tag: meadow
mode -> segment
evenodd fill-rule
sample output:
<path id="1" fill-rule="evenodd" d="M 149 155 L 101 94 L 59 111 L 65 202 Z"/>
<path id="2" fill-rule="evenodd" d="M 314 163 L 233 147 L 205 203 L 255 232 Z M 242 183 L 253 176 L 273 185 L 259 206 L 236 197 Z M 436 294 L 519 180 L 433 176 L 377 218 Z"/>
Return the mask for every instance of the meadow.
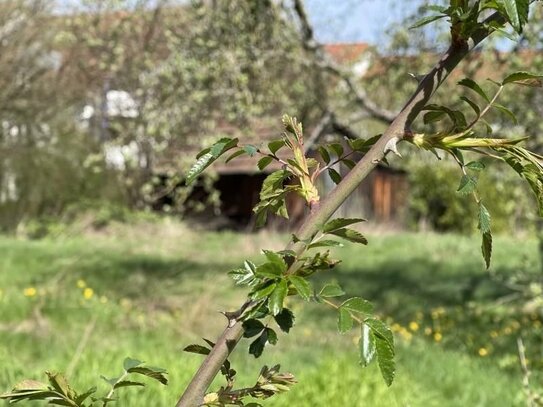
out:
<path id="1" fill-rule="evenodd" d="M 515 339 L 523 337 L 536 381 L 542 366 L 541 315 L 533 312 L 519 312 L 507 281 L 520 272 L 537 275 L 540 269 L 536 241 L 528 238 L 496 237 L 492 270 L 485 272 L 477 238 L 451 235 L 401 233 L 393 235 L 369 235 L 370 245 L 334 248 L 333 254 L 343 262 L 336 269 L 316 279 L 317 286 L 334 279 L 351 295 L 360 295 L 373 302 L 379 315 L 392 326 L 397 344 L 397 376 L 393 385 L 387 389 L 375 365 L 363 369 L 357 362 L 357 331 L 343 336 L 337 334 L 334 314 L 323 306 L 289 299 L 289 307 L 296 313 L 296 325 L 289 335 L 280 334 L 278 345 L 267 348 L 258 361 L 247 354 L 248 341 L 243 341 L 231 359 L 241 386 L 253 384 L 262 365 L 282 364 L 282 369 L 293 373 L 299 382 L 290 392 L 263 402 L 268 406 L 517 406 L 526 405 Z M 151 381 L 146 388 L 119 390 L 119 406 L 172 406 L 202 358 L 182 351 L 187 344 L 202 343 L 201 337 L 212 339 L 224 328 L 225 319 L 218 311 L 236 308 L 244 297 L 244 290 L 235 287 L 226 272 L 248 258 L 258 261 L 261 248 L 280 249 L 289 237 L 268 232 L 249 234 L 197 230 L 171 220 L 127 225 L 116 224 L 99 231 L 66 233 L 34 241 L 0 236 L 0 391 L 9 390 L 13 384 L 25 378 L 45 380 L 44 370 L 65 372 L 73 386 L 81 392 L 96 384 L 104 394 L 109 386 L 99 376 L 112 377 L 121 373 L 123 359 L 128 356 L 168 369 L 170 382 L 166 387 Z M 219 377 L 213 387 L 217 388 L 223 383 Z"/>

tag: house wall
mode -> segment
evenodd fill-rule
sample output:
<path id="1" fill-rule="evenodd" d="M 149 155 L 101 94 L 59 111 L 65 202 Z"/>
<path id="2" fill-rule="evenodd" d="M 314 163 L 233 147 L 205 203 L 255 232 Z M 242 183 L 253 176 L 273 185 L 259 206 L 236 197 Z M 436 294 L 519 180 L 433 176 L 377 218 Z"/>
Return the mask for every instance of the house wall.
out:
<path id="1" fill-rule="evenodd" d="M 406 174 L 402 171 L 395 170 L 384 167 L 377 167 L 336 212 L 337 217 L 363 217 L 377 224 L 389 226 L 400 227 L 405 226 L 405 209 L 408 197 L 408 183 Z M 267 174 L 221 174 L 215 186 L 220 191 L 222 215 L 239 226 L 246 227 L 252 227 L 254 219 L 252 209 L 258 202 L 260 189 Z M 268 227 L 276 229 L 296 228 L 303 220 L 308 212 L 303 199 L 292 193 L 287 199 L 290 221 L 273 215 L 269 217 Z M 329 179 L 324 178 L 318 185 L 322 198 L 333 189 L 334 185 Z"/>

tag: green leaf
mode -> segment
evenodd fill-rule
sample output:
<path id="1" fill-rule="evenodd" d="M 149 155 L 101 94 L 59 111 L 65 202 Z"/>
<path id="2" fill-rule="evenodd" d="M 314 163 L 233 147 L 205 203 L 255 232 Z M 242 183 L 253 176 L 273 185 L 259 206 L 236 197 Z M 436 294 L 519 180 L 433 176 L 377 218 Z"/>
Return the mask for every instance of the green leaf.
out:
<path id="1" fill-rule="evenodd" d="M 257 166 L 261 171 L 265 169 L 268 165 L 272 163 L 273 159 L 272 157 L 265 156 L 258 161 Z"/>
<path id="2" fill-rule="evenodd" d="M 267 340 L 267 342 L 271 344 L 272 345 L 276 345 L 278 341 L 277 333 L 272 329 L 270 328 L 266 328 Z"/>
<path id="3" fill-rule="evenodd" d="M 247 145 L 243 147 L 243 150 L 251 157 L 252 157 L 258 152 L 258 148 L 256 146 L 252 145 Z"/>
<path id="4" fill-rule="evenodd" d="M 326 298 L 331 297 L 338 297 L 344 295 L 345 293 L 341 287 L 337 284 L 333 283 L 329 283 L 322 288 L 319 294 L 319 296 Z"/>
<path id="5" fill-rule="evenodd" d="M 339 143 L 334 143 L 329 145 L 330 149 L 336 154 L 338 158 L 341 157 L 344 151 L 344 150 L 343 146 Z"/>
<path id="6" fill-rule="evenodd" d="M 448 16 L 444 15 L 430 15 L 432 16 L 428 16 L 424 17 L 416 22 L 416 23 L 409 27 L 409 29 L 414 29 L 419 28 L 426 25 L 443 18 Z"/>
<path id="7" fill-rule="evenodd" d="M 488 96 L 480 86 L 476 82 L 471 79 L 467 78 L 465 78 L 458 82 L 459 85 L 466 87 L 472 90 L 478 94 L 486 101 L 490 104 L 490 99 Z"/>
<path id="8" fill-rule="evenodd" d="M 496 103 L 495 103 L 491 106 L 494 108 L 505 114 L 505 115 L 509 117 L 514 124 L 518 124 L 518 121 L 515 114 L 510 110 L 504 106 Z"/>
<path id="9" fill-rule="evenodd" d="M 340 242 L 335 240 L 321 240 L 319 241 L 311 244 L 306 248 L 310 249 L 322 247 L 341 247 L 345 246 Z"/>
<path id="10" fill-rule="evenodd" d="M 50 383 L 52 387 L 60 393 L 66 396 L 67 398 L 72 399 L 75 397 L 75 393 L 69 384 L 65 376 L 59 373 L 50 372 L 46 372 Z"/>
<path id="11" fill-rule="evenodd" d="M 260 321 L 256 319 L 249 319 L 243 322 L 244 333 L 243 335 L 245 338 L 249 338 L 258 335 L 265 328 L 264 324 Z"/>
<path id="12" fill-rule="evenodd" d="M 286 280 L 280 280 L 277 284 L 274 290 L 271 294 L 269 298 L 269 307 L 270 311 L 274 316 L 280 313 L 283 308 L 283 304 L 288 292 L 288 288 Z"/>
<path id="13" fill-rule="evenodd" d="M 389 343 L 381 338 L 377 335 L 375 335 L 375 346 L 377 357 L 378 364 L 383 378 L 388 386 L 392 385 L 395 375 L 395 371 L 394 350 Z"/>
<path id="14" fill-rule="evenodd" d="M 275 252 L 268 250 L 263 250 L 263 252 L 267 259 L 271 262 L 279 266 L 282 272 L 286 271 L 287 270 L 287 266 L 282 256 Z"/>
<path id="15" fill-rule="evenodd" d="M 522 33 L 524 23 L 526 23 L 528 18 L 529 0 L 495 0 L 500 7 L 500 8 L 505 14 L 510 23 L 517 33 Z"/>
<path id="16" fill-rule="evenodd" d="M 268 262 L 261 265 L 256 268 L 256 274 L 259 276 L 263 277 L 272 278 L 273 279 L 281 276 L 283 272 L 286 268 L 286 264 L 284 268 L 280 265 L 276 263 Z"/>
<path id="17" fill-rule="evenodd" d="M 289 276 L 289 280 L 297 291 L 298 293 L 304 300 L 309 301 L 311 297 L 312 291 L 311 285 L 309 281 L 303 277 L 294 275 Z"/>
<path id="18" fill-rule="evenodd" d="M 225 161 L 225 163 L 228 163 L 234 159 L 242 155 L 246 154 L 246 150 L 245 152 L 244 149 L 240 149 L 230 155 Z"/>
<path id="19" fill-rule="evenodd" d="M 542 158 L 521 147 L 513 146 L 514 147 L 502 148 L 496 148 L 497 151 L 503 154 L 503 159 L 523 178 L 528 182 L 537 199 L 540 217 L 541 215 L 543 218 L 543 169 Z"/>
<path id="20" fill-rule="evenodd" d="M 272 281 L 269 281 L 260 286 L 255 287 L 255 291 L 251 294 L 251 298 L 256 300 L 267 297 L 273 292 L 276 286 L 276 283 Z"/>
<path id="21" fill-rule="evenodd" d="M 485 206 L 481 203 L 479 205 L 478 226 L 479 230 L 483 233 L 490 233 L 491 229 L 491 217 L 489 212 Z"/>
<path id="22" fill-rule="evenodd" d="M 473 161 L 466 164 L 465 167 L 473 171 L 479 172 L 485 169 L 485 165 L 482 162 L 478 161 Z"/>
<path id="23" fill-rule="evenodd" d="M 329 164 L 331 160 L 331 158 L 327 150 L 323 146 L 319 146 L 318 149 L 318 151 L 322 159 L 325 163 L 325 164 Z"/>
<path id="24" fill-rule="evenodd" d="M 337 325 L 338 331 L 340 334 L 344 334 L 351 330 L 353 326 L 353 319 L 350 313 L 347 309 L 340 307 L 338 310 L 338 318 Z"/>
<path id="25" fill-rule="evenodd" d="M 433 104 L 428 105 L 423 109 L 432 112 L 443 112 L 448 115 L 451 121 L 455 124 L 455 128 L 460 129 L 467 127 L 467 123 L 466 119 L 464 115 L 461 111 L 448 108 L 449 107 Z M 430 121 L 430 118 L 425 119 Z M 436 118 L 434 121 L 438 119 Z"/>
<path id="26" fill-rule="evenodd" d="M 368 301 L 362 298 L 358 297 L 354 297 L 345 301 L 341 304 L 341 308 L 347 309 L 347 310 L 364 314 L 372 314 L 373 310 L 373 305 Z"/>
<path id="27" fill-rule="evenodd" d="M 383 322 L 377 319 L 373 318 L 369 318 L 364 321 L 365 324 L 369 326 L 377 338 L 381 338 L 387 342 L 390 345 L 391 349 L 394 349 L 394 342 L 393 335 L 389 327 Z"/>
<path id="28" fill-rule="evenodd" d="M 259 358 L 262 354 L 265 346 L 267 342 L 267 332 L 264 330 L 262 334 L 250 344 L 249 350 L 249 354 L 253 355 L 255 358 Z"/>
<path id="29" fill-rule="evenodd" d="M 5 399 L 9 400 L 9 403 L 14 403 L 25 400 L 50 400 L 54 398 L 58 399 L 60 397 L 60 393 L 50 390 L 27 390 L 29 391 L 21 390 L 16 390 L 14 391 L 0 394 L 0 399 Z"/>
<path id="30" fill-rule="evenodd" d="M 472 109 L 474 110 L 475 114 L 479 117 L 481 112 L 480 107 L 474 102 L 470 99 L 464 96 L 461 96 L 460 99 L 469 104 Z"/>
<path id="31" fill-rule="evenodd" d="M 543 87 L 543 75 L 528 73 L 530 72 L 516 72 L 509 75 L 503 80 L 502 85 L 511 84 L 518 84 L 526 86 L 535 87 Z"/>
<path id="32" fill-rule="evenodd" d="M 196 159 L 198 159 L 205 155 L 206 154 L 210 152 L 211 148 L 209 147 L 210 148 L 206 148 L 202 150 L 196 155 Z"/>
<path id="33" fill-rule="evenodd" d="M 281 139 L 279 140 L 275 140 L 271 141 L 268 145 L 268 148 L 272 154 L 274 154 L 280 149 L 285 146 L 285 141 Z"/>
<path id="34" fill-rule="evenodd" d="M 92 387 L 84 393 L 81 394 L 76 397 L 74 401 L 79 405 L 80 405 L 89 397 L 96 392 L 97 388 L 98 387 Z"/>
<path id="35" fill-rule="evenodd" d="M 351 242 L 367 245 L 368 241 L 367 240 L 362 234 L 357 231 L 352 229 L 342 228 L 328 233 L 339 237 L 340 237 L 347 240 Z"/>
<path id="36" fill-rule="evenodd" d="M 263 182 L 262 188 L 260 194 L 260 199 L 265 200 L 272 196 L 282 189 L 284 180 L 288 178 L 292 174 L 286 170 L 279 170 L 274 172 L 267 176 Z"/>
<path id="37" fill-rule="evenodd" d="M 283 308 L 281 312 L 274 316 L 274 318 L 277 324 L 282 331 L 288 333 L 290 330 L 294 325 L 295 318 L 293 313 L 287 308 Z"/>
<path id="38" fill-rule="evenodd" d="M 341 162 L 342 163 L 346 166 L 351 170 L 356 166 L 356 164 L 353 160 L 347 159 L 342 159 Z"/>
<path id="39" fill-rule="evenodd" d="M 255 280 L 255 276 L 256 268 L 255 264 L 247 260 L 244 263 L 244 267 L 232 270 L 228 272 L 229 276 L 234 280 L 237 285 L 249 285 Z"/>
<path id="40" fill-rule="evenodd" d="M 238 142 L 237 138 L 232 139 L 230 138 L 223 138 L 219 140 L 211 147 L 210 152 L 215 159 L 218 158 L 227 151 L 237 146 Z"/>
<path id="41" fill-rule="evenodd" d="M 363 139 L 349 140 L 348 142 L 351 148 L 356 151 L 364 153 L 368 151 L 380 138 L 383 134 L 378 134 L 378 135 L 371 137 L 368 139 Z"/>
<path id="42" fill-rule="evenodd" d="M 481 248 L 483 257 L 485 261 L 486 267 L 488 269 L 490 265 L 492 252 L 492 234 L 489 232 L 484 232 L 482 235 L 482 243 Z"/>
<path id="43" fill-rule="evenodd" d="M 360 363 L 365 367 L 369 365 L 374 359 L 376 352 L 375 337 L 373 331 L 366 324 L 362 324 L 361 331 L 361 336 L 359 341 Z"/>
<path id="44" fill-rule="evenodd" d="M 431 111 L 424 114 L 423 119 L 424 124 L 428 124 L 440 121 L 444 117 L 446 116 L 446 113 L 442 111 Z"/>
<path id="45" fill-rule="evenodd" d="M 133 359 L 128 357 L 124 359 L 123 366 L 124 370 L 128 371 L 131 368 L 139 366 L 143 364 L 145 362 L 139 361 L 141 360 Z"/>
<path id="46" fill-rule="evenodd" d="M 37 381 L 30 379 L 26 379 L 16 384 L 13 389 L 15 391 L 24 391 L 49 390 L 49 388 L 47 384 Z"/>
<path id="47" fill-rule="evenodd" d="M 207 153 L 199 158 L 195 164 L 190 168 L 186 175 L 186 184 L 188 185 L 192 184 L 197 177 L 212 163 L 215 159 L 211 153 Z"/>
<path id="48" fill-rule="evenodd" d="M 140 382 L 124 380 L 119 382 L 118 382 L 112 387 L 115 389 L 125 387 L 138 386 L 145 387 L 145 384 Z"/>
<path id="49" fill-rule="evenodd" d="M 129 373 L 133 373 L 143 375 L 158 381 L 162 384 L 167 385 L 168 381 L 167 377 L 165 376 L 167 373 L 165 369 L 160 368 L 156 367 L 144 366 L 137 366 L 126 371 Z"/>
<path id="50" fill-rule="evenodd" d="M 332 232 L 350 225 L 366 221 L 365 219 L 359 218 L 336 218 L 326 223 L 322 228 L 322 232 L 326 234 Z"/>
<path id="51" fill-rule="evenodd" d="M 476 189 L 477 183 L 477 178 L 469 175 L 463 175 L 460 181 L 459 188 L 458 186 L 457 192 L 465 195 L 473 193 Z"/>
<path id="52" fill-rule="evenodd" d="M 341 182 L 342 178 L 340 174 L 334 169 L 333 168 L 329 168 L 327 171 L 330 177 L 335 184 L 339 184 Z"/>
<path id="53" fill-rule="evenodd" d="M 204 346 L 196 344 L 192 344 L 190 345 L 189 345 L 183 349 L 185 352 L 198 354 L 203 355 L 207 355 L 210 353 L 210 349 Z"/>

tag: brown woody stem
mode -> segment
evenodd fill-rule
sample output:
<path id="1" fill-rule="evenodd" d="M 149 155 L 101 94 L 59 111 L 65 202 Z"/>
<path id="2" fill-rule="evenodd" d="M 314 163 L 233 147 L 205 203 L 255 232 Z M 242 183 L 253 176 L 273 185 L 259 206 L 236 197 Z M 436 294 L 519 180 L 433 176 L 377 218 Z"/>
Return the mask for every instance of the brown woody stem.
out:
<path id="1" fill-rule="evenodd" d="M 444 54 L 437 64 L 423 79 L 415 92 L 395 119 L 381 137 L 335 189 L 320 203 L 318 210 L 312 211 L 296 234 L 302 240 L 312 237 L 317 233 L 346 199 L 360 184 L 384 157 L 389 149 L 393 149 L 397 143 L 403 139 L 405 135 L 410 133 L 409 127 L 450 73 L 466 55 L 493 31 L 482 27 L 474 33 L 469 40 L 454 43 Z M 227 327 L 195 375 L 176 406 L 181 407 L 196 407 L 202 405 L 205 393 L 226 359 L 243 335 L 243 328 L 241 322 L 235 322 Z M 487 19 L 485 23 L 496 22 L 503 25 L 504 21 L 500 14 L 495 13 Z M 289 248 L 299 253 L 305 249 L 303 243 L 289 244 Z"/>

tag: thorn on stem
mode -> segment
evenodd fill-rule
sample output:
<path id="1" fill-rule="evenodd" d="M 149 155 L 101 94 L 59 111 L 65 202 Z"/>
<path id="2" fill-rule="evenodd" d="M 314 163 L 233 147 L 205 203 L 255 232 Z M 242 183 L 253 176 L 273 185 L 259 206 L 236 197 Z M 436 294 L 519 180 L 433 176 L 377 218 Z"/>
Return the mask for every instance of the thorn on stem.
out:
<path id="1" fill-rule="evenodd" d="M 402 157 L 397 148 L 397 144 L 400 140 L 401 139 L 397 136 L 396 136 L 392 138 L 385 144 L 384 151 L 385 155 L 388 151 L 392 151 L 395 154 L 400 157 Z"/>

